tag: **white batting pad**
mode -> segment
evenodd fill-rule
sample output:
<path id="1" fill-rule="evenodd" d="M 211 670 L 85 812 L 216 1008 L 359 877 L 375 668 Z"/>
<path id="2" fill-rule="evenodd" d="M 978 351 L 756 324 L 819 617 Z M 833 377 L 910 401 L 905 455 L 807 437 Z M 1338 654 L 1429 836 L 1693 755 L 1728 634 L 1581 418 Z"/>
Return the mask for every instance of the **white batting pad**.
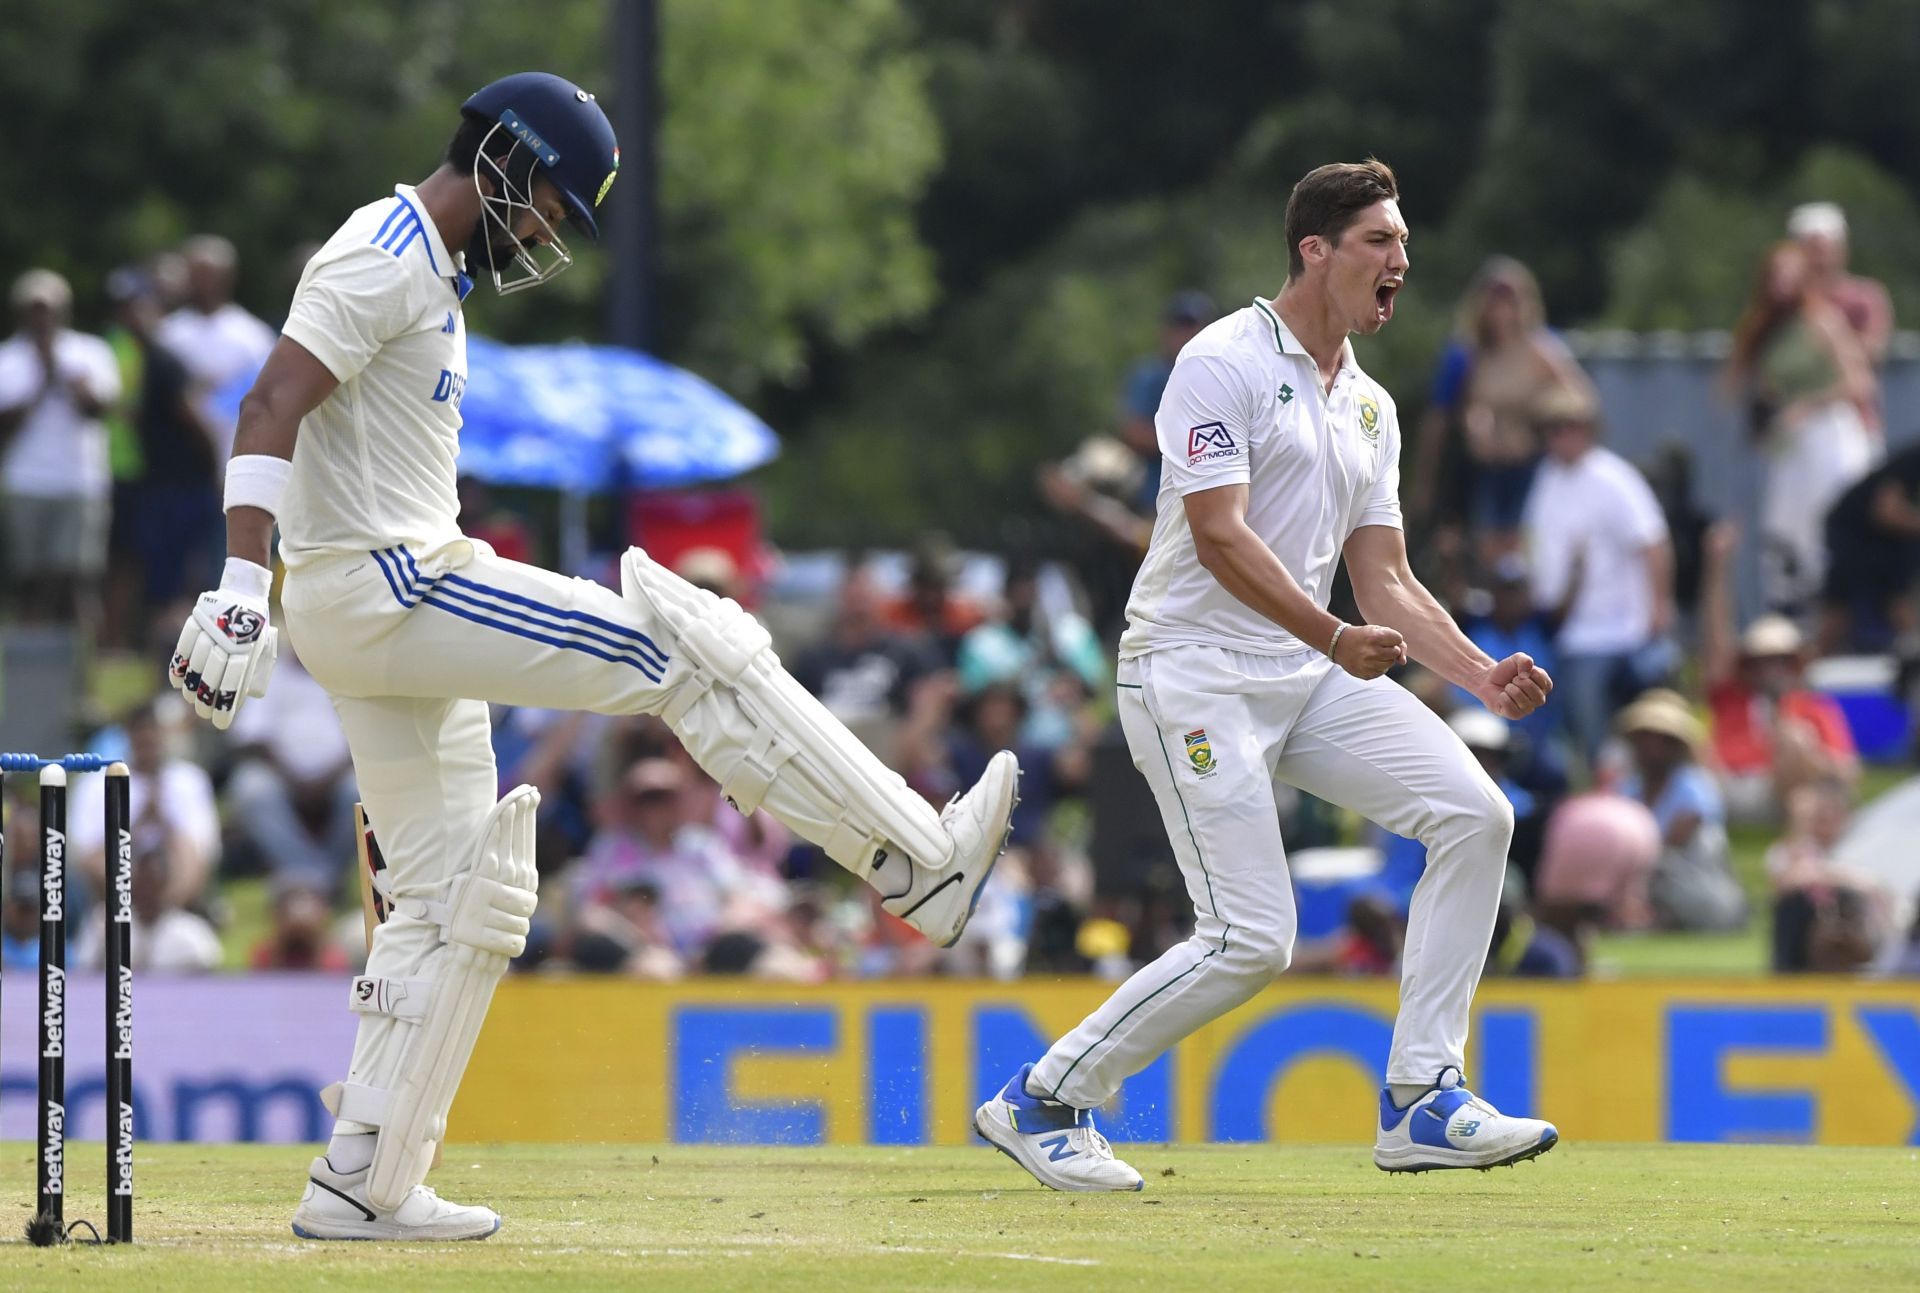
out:
<path id="1" fill-rule="evenodd" d="M 842 866 L 865 877 L 881 851 L 899 850 L 920 867 L 939 870 L 951 862 L 953 846 L 934 809 L 858 740 L 783 668 L 763 626 L 735 603 L 694 586 L 650 559 L 640 548 L 630 548 L 622 561 L 622 595 L 650 606 L 677 639 L 681 662 L 692 667 L 661 714 L 691 753 L 743 813 L 765 805 L 776 817 L 822 848 Z"/>

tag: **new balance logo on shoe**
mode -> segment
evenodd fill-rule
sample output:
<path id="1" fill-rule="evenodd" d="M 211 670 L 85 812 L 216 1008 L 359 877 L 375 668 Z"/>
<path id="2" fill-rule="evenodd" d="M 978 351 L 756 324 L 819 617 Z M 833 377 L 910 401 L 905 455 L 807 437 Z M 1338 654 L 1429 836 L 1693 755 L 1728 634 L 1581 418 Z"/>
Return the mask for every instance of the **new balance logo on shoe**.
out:
<path id="1" fill-rule="evenodd" d="M 1454 1138 L 1465 1139 L 1473 1137 L 1482 1125 L 1478 1120 L 1464 1122 L 1449 1129 L 1448 1134 Z"/>
<path id="2" fill-rule="evenodd" d="M 1049 1150 L 1048 1161 L 1056 1162 L 1076 1156 L 1079 1151 L 1068 1148 L 1069 1137 L 1065 1133 L 1057 1136 L 1040 1141 L 1038 1146 Z"/>

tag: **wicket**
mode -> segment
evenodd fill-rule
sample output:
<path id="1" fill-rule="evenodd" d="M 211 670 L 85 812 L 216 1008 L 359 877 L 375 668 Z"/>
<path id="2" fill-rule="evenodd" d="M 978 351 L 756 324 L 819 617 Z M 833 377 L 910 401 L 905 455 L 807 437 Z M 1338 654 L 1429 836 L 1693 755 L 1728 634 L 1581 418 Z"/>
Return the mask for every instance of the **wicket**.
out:
<path id="1" fill-rule="evenodd" d="M 109 857 L 104 936 L 107 990 L 105 1016 L 108 1242 L 132 1242 L 133 1156 L 131 923 L 134 916 L 129 767 L 93 754 L 76 754 L 57 759 L 0 753 L 0 773 L 38 772 L 40 795 L 39 1060 L 37 1090 L 37 1195 L 35 1216 L 26 1229 L 29 1240 L 40 1247 L 66 1241 L 70 1235 L 64 1219 L 66 1102 L 65 1061 L 68 1039 L 66 957 L 67 929 L 67 779 L 70 772 L 104 772 L 105 832 Z"/>

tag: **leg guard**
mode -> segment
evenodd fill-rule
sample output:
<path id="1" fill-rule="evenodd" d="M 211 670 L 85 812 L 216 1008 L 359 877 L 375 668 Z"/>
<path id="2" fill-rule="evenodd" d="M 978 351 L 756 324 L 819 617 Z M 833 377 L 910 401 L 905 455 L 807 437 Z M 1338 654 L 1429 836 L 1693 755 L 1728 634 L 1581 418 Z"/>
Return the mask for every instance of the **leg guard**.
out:
<path id="1" fill-rule="evenodd" d="M 399 898 L 379 936 L 406 935 L 437 924 L 439 945 L 426 956 L 416 977 L 383 977 L 371 973 L 354 980 L 349 1005 L 359 1014 L 385 1017 L 391 1027 L 406 1030 L 390 1087 L 350 1082 L 330 1087 L 322 1095 L 337 1117 L 379 1128 L 367 1185 L 370 1202 L 383 1213 L 396 1210 L 427 1173 L 445 1129 L 445 1120 L 499 980 L 511 958 L 522 952 L 535 904 L 534 828 L 539 795 L 531 786 L 519 786 L 496 805 L 482 826 L 476 855 L 467 872 L 451 881 L 446 902 Z"/>
<path id="2" fill-rule="evenodd" d="M 824 849 L 839 865 L 864 876 L 888 850 L 900 850 L 919 868 L 942 869 L 954 859 L 954 844 L 936 812 L 865 747 L 782 667 L 765 629 L 736 603 L 699 589 L 632 548 L 622 560 L 622 595 L 650 606 L 677 639 L 681 663 L 689 669 L 661 715 L 741 812 L 750 814 L 765 802 L 784 823 Z"/>

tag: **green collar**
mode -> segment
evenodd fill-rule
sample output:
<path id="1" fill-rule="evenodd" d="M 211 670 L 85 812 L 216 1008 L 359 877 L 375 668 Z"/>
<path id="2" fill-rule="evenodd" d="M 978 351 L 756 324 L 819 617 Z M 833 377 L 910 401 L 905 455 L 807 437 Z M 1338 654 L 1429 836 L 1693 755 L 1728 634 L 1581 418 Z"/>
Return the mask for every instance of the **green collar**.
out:
<path id="1" fill-rule="evenodd" d="M 1307 355 L 1304 350 L 1283 323 L 1270 303 L 1264 299 L 1256 297 L 1252 303 L 1264 316 L 1271 328 L 1277 351 L 1282 354 Z"/>

